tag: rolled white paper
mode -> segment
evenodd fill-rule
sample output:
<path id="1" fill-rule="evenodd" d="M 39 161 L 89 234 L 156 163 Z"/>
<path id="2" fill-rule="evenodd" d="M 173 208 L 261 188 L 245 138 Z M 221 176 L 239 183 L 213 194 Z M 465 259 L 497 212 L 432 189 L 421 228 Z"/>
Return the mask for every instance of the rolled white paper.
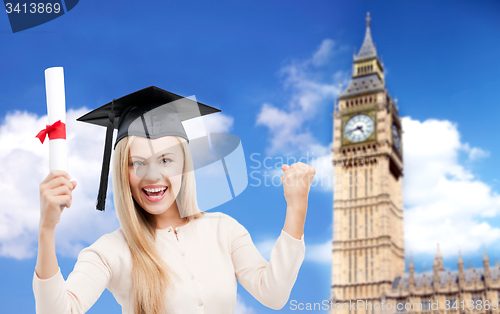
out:
<path id="1" fill-rule="evenodd" d="M 53 67 L 45 70 L 46 93 L 48 117 L 49 125 L 51 125 L 59 120 L 65 124 L 66 124 L 65 90 L 64 87 L 64 76 L 63 67 Z M 66 139 L 53 139 L 49 141 L 49 163 L 50 171 L 55 170 L 59 170 L 68 171 L 67 154 L 67 144 Z"/>

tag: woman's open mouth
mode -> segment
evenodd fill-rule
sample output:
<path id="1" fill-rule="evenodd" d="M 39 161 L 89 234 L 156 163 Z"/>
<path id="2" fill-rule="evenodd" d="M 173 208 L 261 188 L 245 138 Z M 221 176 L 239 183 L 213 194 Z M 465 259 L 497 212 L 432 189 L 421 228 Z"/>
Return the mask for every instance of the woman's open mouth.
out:
<path id="1" fill-rule="evenodd" d="M 142 188 L 142 190 L 148 200 L 152 202 L 157 202 L 164 198 L 165 195 L 168 188 L 167 186 L 150 186 Z"/>

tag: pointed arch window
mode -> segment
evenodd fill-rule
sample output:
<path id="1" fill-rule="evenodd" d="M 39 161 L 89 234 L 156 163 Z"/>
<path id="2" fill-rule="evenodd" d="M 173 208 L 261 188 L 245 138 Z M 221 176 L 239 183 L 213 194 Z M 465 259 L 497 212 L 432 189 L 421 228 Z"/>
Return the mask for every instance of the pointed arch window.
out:
<path id="1" fill-rule="evenodd" d="M 357 181 L 357 170 L 355 170 L 354 177 L 354 197 L 357 198 L 357 184 L 358 186 Z"/>
<path id="2" fill-rule="evenodd" d="M 349 283 L 353 282 L 352 281 L 352 275 L 351 277 L 352 270 L 351 259 L 351 255 L 349 252 Z"/>
<path id="3" fill-rule="evenodd" d="M 352 239 L 352 211 L 349 211 L 349 239 Z"/>

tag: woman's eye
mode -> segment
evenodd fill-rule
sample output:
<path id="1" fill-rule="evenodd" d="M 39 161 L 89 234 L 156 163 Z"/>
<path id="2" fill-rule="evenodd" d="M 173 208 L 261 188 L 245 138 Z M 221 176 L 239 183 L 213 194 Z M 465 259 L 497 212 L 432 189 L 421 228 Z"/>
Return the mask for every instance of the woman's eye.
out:
<path id="1" fill-rule="evenodd" d="M 162 158 L 161 161 L 163 164 L 167 164 L 171 162 L 172 162 L 172 160 L 168 158 Z"/>
<path id="2" fill-rule="evenodd" d="M 133 163 L 132 161 L 132 166 L 137 167 L 144 165 L 144 163 L 140 161 L 134 161 Z"/>

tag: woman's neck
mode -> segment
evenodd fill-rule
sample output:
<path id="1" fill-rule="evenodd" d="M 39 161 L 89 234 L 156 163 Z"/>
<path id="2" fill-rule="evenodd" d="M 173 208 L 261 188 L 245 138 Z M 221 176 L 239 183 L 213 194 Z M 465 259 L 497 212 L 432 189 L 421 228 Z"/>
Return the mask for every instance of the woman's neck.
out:
<path id="1" fill-rule="evenodd" d="M 156 229 L 164 229 L 170 227 L 174 228 L 182 226 L 188 223 L 187 217 L 181 217 L 177 205 L 175 201 L 172 205 L 168 210 L 161 214 L 155 215 L 156 223 Z"/>

